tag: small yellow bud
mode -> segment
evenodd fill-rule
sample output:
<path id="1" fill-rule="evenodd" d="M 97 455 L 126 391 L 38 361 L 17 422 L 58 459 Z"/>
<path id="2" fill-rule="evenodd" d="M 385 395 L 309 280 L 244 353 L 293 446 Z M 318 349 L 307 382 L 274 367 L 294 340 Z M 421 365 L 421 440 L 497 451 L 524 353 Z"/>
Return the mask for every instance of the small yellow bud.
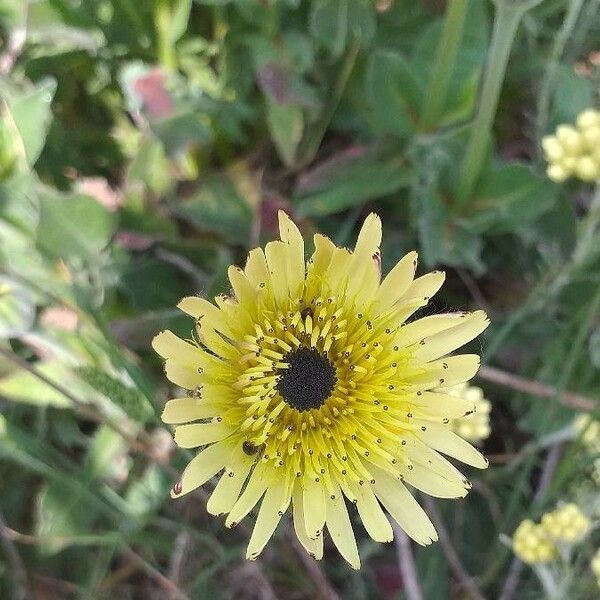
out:
<path id="1" fill-rule="evenodd" d="M 570 172 L 565 169 L 561 166 L 557 164 L 552 164 L 547 167 L 546 173 L 550 179 L 556 182 L 562 182 L 566 180 L 569 176 Z"/>
<path id="2" fill-rule="evenodd" d="M 556 542 L 571 544 L 578 542 L 586 535 L 589 529 L 590 525 L 589 519 L 575 503 L 569 503 L 559 507 L 553 511 L 542 516 L 541 522 L 541 526 L 547 536 Z"/>
<path id="3" fill-rule="evenodd" d="M 582 140 L 579 132 L 573 127 L 569 125 L 559 125 L 556 130 L 556 136 L 558 140 L 562 145 L 568 154 L 575 155 L 581 152 L 582 148 Z"/>
<path id="4" fill-rule="evenodd" d="M 593 109 L 587 109 L 578 115 L 576 122 L 578 128 L 582 131 L 588 128 L 600 126 L 600 112 Z"/>
<path id="5" fill-rule="evenodd" d="M 574 169 L 577 176 L 582 180 L 588 182 L 594 182 L 600 175 L 600 166 L 589 156 L 583 156 L 576 161 Z"/>
<path id="6" fill-rule="evenodd" d="M 524 562 L 528 564 L 532 564 L 549 562 L 555 558 L 557 554 L 557 549 L 551 539 L 549 539 L 543 528 L 528 519 L 520 523 L 513 536 L 513 550 L 518 557 Z"/>
<path id="7" fill-rule="evenodd" d="M 457 434 L 464 439 L 471 442 L 476 442 L 481 441 L 489 437 L 491 431 L 490 422 L 491 403 L 483 397 L 483 392 L 480 388 L 463 383 L 444 389 L 445 393 L 453 396 L 460 397 L 473 402 L 474 408 L 474 412 L 463 417 L 452 420 L 449 427 Z"/>
<path id="8" fill-rule="evenodd" d="M 582 138 L 584 143 L 586 147 L 589 151 L 593 151 L 600 147 L 600 125 L 598 126 L 590 127 L 581 133 Z"/>
<path id="9" fill-rule="evenodd" d="M 550 162 L 558 162 L 564 157 L 565 153 L 563 147 L 560 143 L 555 136 L 545 136 L 542 140 L 542 147 L 544 151 L 546 159 Z"/>

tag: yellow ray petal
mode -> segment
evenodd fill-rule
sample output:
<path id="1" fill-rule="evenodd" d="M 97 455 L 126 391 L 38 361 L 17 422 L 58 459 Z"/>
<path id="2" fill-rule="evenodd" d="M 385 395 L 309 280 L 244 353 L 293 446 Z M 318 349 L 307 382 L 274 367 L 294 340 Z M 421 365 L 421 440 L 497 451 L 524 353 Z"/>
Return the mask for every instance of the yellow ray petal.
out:
<path id="1" fill-rule="evenodd" d="M 393 531 L 390 524 L 381 507 L 372 489 L 370 484 L 359 485 L 355 483 L 350 483 L 350 486 L 357 500 L 357 509 L 367 533 L 376 541 L 381 542 L 389 542 L 393 540 Z"/>
<path id="2" fill-rule="evenodd" d="M 214 421 L 207 423 L 197 423 L 178 426 L 175 430 L 175 443 L 182 448 L 193 448 L 220 441 L 231 435 L 234 431 L 229 425 L 223 422 Z"/>
<path id="3" fill-rule="evenodd" d="M 425 339 L 435 334 L 449 329 L 463 322 L 469 313 L 456 313 L 439 314 L 423 317 L 405 325 L 397 332 L 394 343 L 403 346 L 408 346 Z"/>
<path id="4" fill-rule="evenodd" d="M 176 385 L 185 389 L 193 389 L 202 384 L 203 380 L 202 375 L 195 369 L 188 368 L 173 360 L 167 360 L 164 366 L 165 374 L 170 381 Z"/>
<path id="5" fill-rule="evenodd" d="M 487 468 L 488 462 L 482 454 L 466 441 L 447 428 L 437 424 L 428 422 L 426 431 L 421 432 L 420 437 L 431 447 L 447 455 L 455 458 L 474 467 L 481 469 Z"/>
<path id="6" fill-rule="evenodd" d="M 304 513 L 306 521 L 305 527 L 309 538 L 314 539 L 321 533 L 325 522 L 326 514 L 326 510 L 325 491 L 323 485 L 314 481 L 311 477 L 307 476 L 303 479 L 304 483 L 303 498 Z"/>
<path id="7" fill-rule="evenodd" d="M 421 374 L 407 376 L 406 380 L 410 388 L 415 391 L 454 385 L 471 379 L 476 373 L 479 368 L 480 360 L 479 355 L 467 354 L 448 357 L 435 361 L 423 365 L 424 370 Z"/>
<path id="8" fill-rule="evenodd" d="M 405 295 L 414 277 L 417 261 L 417 252 L 410 252 L 401 259 L 393 268 L 384 279 L 377 292 L 374 301 L 374 307 L 379 313 L 384 312 L 390 308 L 401 298 Z"/>
<path id="9" fill-rule="evenodd" d="M 207 326 L 223 333 L 229 337 L 233 335 L 229 324 L 223 312 L 215 305 L 203 298 L 197 297 L 186 297 L 181 300 L 177 306 L 182 311 L 200 321 L 202 326 Z"/>
<path id="10" fill-rule="evenodd" d="M 333 541 L 340 553 L 353 569 L 360 569 L 360 559 L 355 537 L 349 517 L 344 498 L 338 485 L 334 483 L 334 498 L 327 494 L 327 505 L 326 526 Z"/>
<path id="11" fill-rule="evenodd" d="M 440 271 L 433 271 L 414 280 L 405 293 L 402 300 L 408 300 L 412 298 L 417 298 L 424 297 L 428 299 L 433 297 L 441 287 L 445 279 L 445 273 Z"/>
<path id="12" fill-rule="evenodd" d="M 229 512 L 237 501 L 239 497 L 241 490 L 255 461 L 245 456 L 239 456 L 231 462 L 235 469 L 223 474 L 211 495 L 207 503 L 207 510 L 209 513 L 217 516 Z"/>
<path id="13" fill-rule="evenodd" d="M 230 266 L 228 270 L 228 276 L 237 301 L 252 313 L 256 302 L 257 291 L 252 285 L 244 273 L 242 269 L 236 266 Z"/>
<path id="14" fill-rule="evenodd" d="M 375 479 L 374 489 L 377 496 L 391 516 L 406 533 L 410 537 L 421 545 L 427 545 L 437 540 L 437 534 L 433 525 L 424 511 L 402 483 L 384 471 L 372 466 Z"/>
<path id="15" fill-rule="evenodd" d="M 162 421 L 167 424 L 176 424 L 189 422 L 200 419 L 218 416 L 223 409 L 219 405 L 209 402 L 201 398 L 193 398 L 185 397 L 170 400 L 166 403 L 161 416 Z"/>
<path id="16" fill-rule="evenodd" d="M 323 553 L 323 534 L 316 539 L 311 539 L 308 535 L 306 528 L 306 524 L 303 505 L 303 494 L 300 482 L 296 481 L 293 490 L 293 515 L 294 529 L 299 541 L 309 554 L 318 560 L 322 559 Z"/>
<path id="17" fill-rule="evenodd" d="M 265 250 L 265 254 L 271 279 L 275 301 L 281 306 L 288 297 L 287 258 L 285 242 L 277 241 L 267 243 Z"/>
<path id="18" fill-rule="evenodd" d="M 196 489 L 207 481 L 221 470 L 222 470 L 229 460 L 232 451 L 230 445 L 223 442 L 219 442 L 208 447 L 197 454 L 188 464 L 183 472 L 179 483 L 171 492 L 171 497 L 175 498 L 186 494 Z"/>
<path id="19" fill-rule="evenodd" d="M 334 251 L 336 247 L 330 239 L 320 234 L 316 234 L 314 237 L 314 242 L 315 250 L 311 258 L 309 269 L 309 273 L 313 274 L 317 274 L 321 277 L 323 273 L 325 273 L 330 263 Z"/>
<path id="20" fill-rule="evenodd" d="M 268 486 L 272 483 L 267 475 L 263 466 L 260 463 L 252 472 L 248 481 L 247 485 L 242 494 L 232 508 L 225 522 L 227 528 L 233 527 L 252 510 L 262 497 Z"/>
<path id="21" fill-rule="evenodd" d="M 256 289 L 260 289 L 261 285 L 270 286 L 270 275 L 267 266 L 266 258 L 262 249 L 258 248 L 250 251 L 249 253 L 244 271 L 248 279 L 254 287 Z"/>
<path id="22" fill-rule="evenodd" d="M 443 393 L 439 390 L 429 391 L 423 391 L 420 396 L 411 399 L 411 404 L 416 407 L 415 413 L 433 417 L 453 419 L 463 417 L 468 412 L 474 410 L 475 404 L 472 400 Z"/>
<path id="23" fill-rule="evenodd" d="M 283 513 L 287 508 L 290 498 L 285 489 L 285 481 L 281 478 L 276 480 L 267 490 L 260 507 L 257 519 L 247 548 L 246 559 L 255 560 L 262 551 L 274 532 L 280 520 Z M 288 495 L 287 500 L 284 496 Z"/>
<path id="24" fill-rule="evenodd" d="M 488 327 L 489 321 L 484 311 L 477 311 L 467 315 L 457 324 L 449 328 L 434 334 L 424 339 L 422 344 L 417 347 L 415 354 L 415 358 L 424 361 L 430 361 L 444 356 L 473 339 Z"/>
<path id="25" fill-rule="evenodd" d="M 288 290 L 291 297 L 297 296 L 300 292 L 304 281 L 305 275 L 304 242 L 303 238 L 298 228 L 284 211 L 280 210 L 278 214 L 280 237 L 286 246 L 286 251 Z"/>

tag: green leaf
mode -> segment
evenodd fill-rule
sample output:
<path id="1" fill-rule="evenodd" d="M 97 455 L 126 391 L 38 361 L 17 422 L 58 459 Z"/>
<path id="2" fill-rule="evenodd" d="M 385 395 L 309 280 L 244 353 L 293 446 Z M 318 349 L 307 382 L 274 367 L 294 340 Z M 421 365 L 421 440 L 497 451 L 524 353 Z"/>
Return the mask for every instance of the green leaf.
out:
<path id="1" fill-rule="evenodd" d="M 71 402 L 63 394 L 28 371 L 20 369 L 0 379 L 0 394 L 15 402 L 41 406 L 53 406 L 59 408 L 67 408 L 71 406 Z M 37 371 L 62 387 L 67 389 L 74 395 L 84 401 L 90 389 L 79 380 L 63 362 L 58 360 L 49 360 L 43 362 L 39 362 L 33 365 Z"/>
<path id="2" fill-rule="evenodd" d="M 175 207 L 175 213 L 188 220 L 200 230 L 216 232 L 232 243 L 246 245 L 248 242 L 252 217 L 251 200 L 243 196 L 227 173 L 220 173 L 207 176 L 200 190 L 191 197 Z"/>
<path id="3" fill-rule="evenodd" d="M 460 223 L 452 223 L 447 206 L 437 191 L 432 190 L 419 196 L 416 200 L 418 211 L 417 224 L 420 243 L 421 256 L 425 264 L 430 267 L 442 264 L 454 266 L 466 266 L 479 275 L 485 270 L 480 258 L 482 247 L 482 240 L 476 233 L 466 228 Z"/>
<path id="4" fill-rule="evenodd" d="M 116 228 L 117 222 L 116 214 L 110 212 L 94 199 L 83 195 L 61 196 L 49 192 L 40 194 L 40 219 L 38 230 L 37 243 L 40 249 L 53 256 L 62 258 L 71 257 L 79 259 L 83 258 L 94 262 L 100 252 L 105 249 Z"/>
<path id="5" fill-rule="evenodd" d="M 34 322 L 35 314 L 35 307 L 33 298 L 29 290 L 21 284 L 12 280 L 8 277 L 0 275 L 0 338 L 9 338 L 16 337 L 28 331 Z"/>
<path id="6" fill-rule="evenodd" d="M 27 164 L 31 167 L 35 164 L 44 146 L 46 137 L 52 120 L 51 104 L 56 88 L 56 81 L 52 79 L 45 79 L 32 90 L 22 94 L 9 97 L 7 104 L 13 120 L 21 139 Z"/>
<path id="7" fill-rule="evenodd" d="M 367 154 L 356 159 L 339 162 L 319 168 L 318 185 L 301 190 L 297 203 L 299 216 L 321 216 L 335 213 L 393 193 L 409 185 L 412 177 L 412 171 L 405 165 L 402 157 L 379 158 L 371 154 Z"/>
<path id="8" fill-rule="evenodd" d="M 298 145 L 302 137 L 304 122 L 302 110 L 299 107 L 292 104 L 283 104 L 272 101 L 267 98 L 266 104 L 267 116 L 267 121 L 271 135 L 282 161 L 286 166 L 290 167 L 294 165 L 295 158 Z"/>
<path id="9" fill-rule="evenodd" d="M 423 79 L 413 68 L 406 58 L 397 52 L 389 50 L 377 50 L 371 54 L 368 61 L 365 80 L 365 93 L 370 113 L 369 117 L 376 133 L 385 134 L 393 133 L 401 136 L 405 136 L 414 131 L 424 100 Z"/>
<path id="10" fill-rule="evenodd" d="M 518 164 L 509 164 L 495 170 L 484 173 L 475 192 L 466 221 L 476 230 L 497 233 L 513 232 L 534 221 L 554 205 L 559 188 L 546 178 L 536 175 L 531 168 Z"/>
<path id="11" fill-rule="evenodd" d="M 142 141 L 138 149 L 137 153 L 129 167 L 128 178 L 132 181 L 140 181 L 151 191 L 157 194 L 162 194 L 166 192 L 172 184 L 173 178 L 170 172 L 170 167 L 162 142 L 153 137 L 148 137 Z"/>
<path id="12" fill-rule="evenodd" d="M 350 37 L 356 38 L 365 46 L 375 35 L 376 23 L 374 10 L 370 2 L 363 0 L 313 0 L 310 16 L 309 28 L 312 36 L 327 48 L 333 56 L 338 57 L 342 54 Z"/>
<path id="13" fill-rule="evenodd" d="M 552 128 L 559 124 L 566 123 L 574 123 L 576 118 L 579 113 L 588 108 L 594 106 L 594 85 L 592 79 L 584 75 L 577 74 L 570 63 L 569 65 L 560 65 L 557 74 L 553 97 L 551 122 Z"/>

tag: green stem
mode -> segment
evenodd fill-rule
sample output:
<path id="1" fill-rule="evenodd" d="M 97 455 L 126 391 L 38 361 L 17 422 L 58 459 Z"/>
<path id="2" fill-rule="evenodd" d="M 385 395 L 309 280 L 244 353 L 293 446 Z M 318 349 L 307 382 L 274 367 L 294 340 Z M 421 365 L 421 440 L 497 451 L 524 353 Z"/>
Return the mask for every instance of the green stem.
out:
<path id="1" fill-rule="evenodd" d="M 171 42 L 171 37 L 170 33 L 172 17 L 171 12 L 170 0 L 155 0 L 155 22 L 158 50 L 158 56 L 159 60 L 165 69 L 172 71 L 176 69 L 176 59 L 174 46 Z"/>
<path id="2" fill-rule="evenodd" d="M 570 0 L 567 11 L 560 30 L 554 41 L 546 70 L 544 74 L 540 88 L 539 100 L 537 108 L 536 129 L 536 137 L 538 144 L 538 159 L 541 155 L 540 143 L 547 127 L 550 104 L 550 99 L 554 86 L 560 63 L 560 59 L 564 52 L 567 43 L 571 37 L 580 14 L 585 0 Z"/>
<path id="3" fill-rule="evenodd" d="M 469 0 L 449 0 L 447 12 L 441 38 L 437 48 L 434 66 L 430 76 L 430 80 L 428 88 L 426 102 L 422 118 L 422 126 L 424 130 L 433 126 L 438 118 L 447 95 L 449 84 L 462 38 Z"/>
<path id="4" fill-rule="evenodd" d="M 469 201 L 486 160 L 493 121 L 495 116 L 502 84 L 504 80 L 509 56 L 519 23 L 526 9 L 506 2 L 497 2 L 494 22 L 494 26 L 488 60 L 482 88 L 480 103 L 475 118 L 471 127 L 471 132 L 465 156 L 461 168 L 461 172 L 454 209 L 456 213 L 464 208 Z"/>

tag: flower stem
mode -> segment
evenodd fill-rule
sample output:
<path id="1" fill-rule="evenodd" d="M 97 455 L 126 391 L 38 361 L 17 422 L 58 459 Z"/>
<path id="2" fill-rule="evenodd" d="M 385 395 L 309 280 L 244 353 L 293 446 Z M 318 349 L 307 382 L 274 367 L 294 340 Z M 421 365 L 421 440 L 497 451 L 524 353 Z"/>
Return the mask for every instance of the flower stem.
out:
<path id="1" fill-rule="evenodd" d="M 165 69 L 172 71 L 176 69 L 176 57 L 170 34 L 172 16 L 171 11 L 170 0 L 155 0 L 155 10 L 154 14 L 157 39 L 158 53 L 159 60 Z"/>
<path id="2" fill-rule="evenodd" d="M 547 67 L 542 80 L 537 109 L 536 128 L 536 139 L 538 146 L 537 150 L 538 158 L 541 158 L 540 145 L 541 139 L 545 132 L 547 126 L 550 106 L 550 98 L 555 84 L 561 57 L 568 41 L 570 40 L 580 15 L 585 0 L 570 0 L 563 22 L 562 26 L 553 44 Z"/>
<path id="3" fill-rule="evenodd" d="M 442 35 L 437 48 L 434 66 L 430 76 L 430 80 L 428 88 L 426 102 L 422 117 L 422 126 L 424 130 L 433 126 L 438 118 L 442 107 L 446 98 L 454 64 L 455 64 L 464 28 L 469 0 L 449 0 L 448 7 L 443 28 Z"/>
<path id="4" fill-rule="evenodd" d="M 508 2 L 496 2 L 496 8 L 492 38 L 481 95 L 479 107 L 471 128 L 470 138 L 462 165 L 454 209 L 456 213 L 464 208 L 470 199 L 485 162 L 488 149 L 491 129 L 496 112 L 501 88 L 505 76 L 508 59 L 519 23 L 526 9 Z"/>

